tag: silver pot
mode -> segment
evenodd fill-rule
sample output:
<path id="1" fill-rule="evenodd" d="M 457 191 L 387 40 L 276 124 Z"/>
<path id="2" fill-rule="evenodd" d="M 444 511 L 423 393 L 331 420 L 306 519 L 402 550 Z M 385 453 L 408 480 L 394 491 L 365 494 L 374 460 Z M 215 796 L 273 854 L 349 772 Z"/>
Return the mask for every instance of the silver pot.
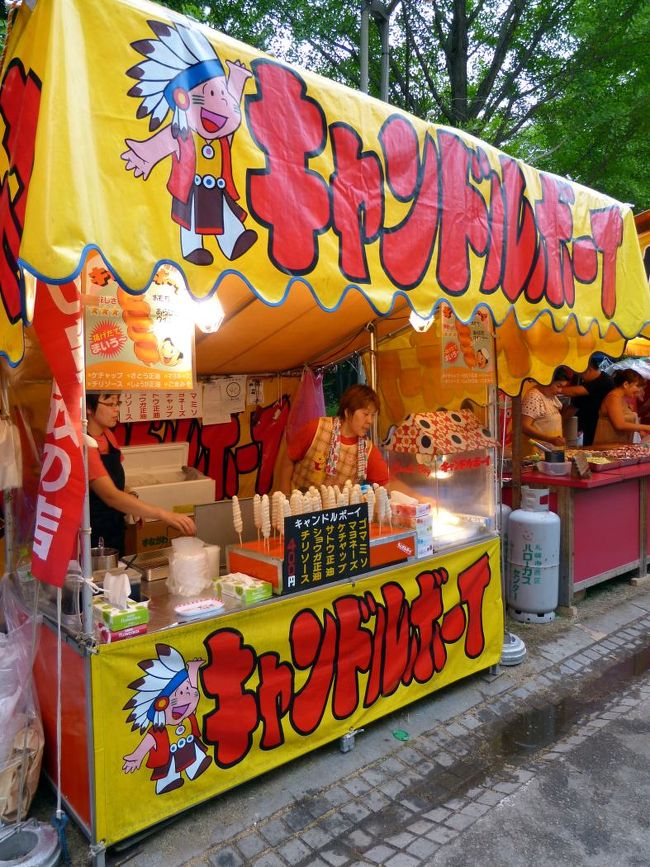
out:
<path id="1" fill-rule="evenodd" d="M 91 557 L 92 571 L 105 571 L 113 569 L 118 566 L 119 554 L 117 549 L 101 547 L 91 548 Z"/>

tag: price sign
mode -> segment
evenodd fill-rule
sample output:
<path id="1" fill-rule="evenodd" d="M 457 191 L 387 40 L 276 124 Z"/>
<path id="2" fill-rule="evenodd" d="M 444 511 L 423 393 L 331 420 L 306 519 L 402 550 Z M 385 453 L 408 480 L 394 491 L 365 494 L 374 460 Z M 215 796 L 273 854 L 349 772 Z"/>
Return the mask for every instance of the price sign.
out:
<path id="1" fill-rule="evenodd" d="M 283 593 L 297 592 L 355 576 L 368 570 L 370 562 L 370 541 L 367 503 L 362 503 L 288 517 L 284 521 L 285 545 L 283 572 Z"/>

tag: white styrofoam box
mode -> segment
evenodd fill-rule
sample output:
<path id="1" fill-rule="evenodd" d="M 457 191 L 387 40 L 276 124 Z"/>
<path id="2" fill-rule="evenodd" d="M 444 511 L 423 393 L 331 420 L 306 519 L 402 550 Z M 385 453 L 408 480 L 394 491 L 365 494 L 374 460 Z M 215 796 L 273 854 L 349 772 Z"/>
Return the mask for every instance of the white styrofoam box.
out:
<path id="1" fill-rule="evenodd" d="M 199 478 L 186 480 L 181 467 L 187 465 L 189 445 L 185 442 L 122 447 L 123 463 L 127 487 L 134 491 L 144 502 L 170 510 L 180 506 L 186 507 L 214 502 L 215 497 L 215 480 L 198 473 Z"/>

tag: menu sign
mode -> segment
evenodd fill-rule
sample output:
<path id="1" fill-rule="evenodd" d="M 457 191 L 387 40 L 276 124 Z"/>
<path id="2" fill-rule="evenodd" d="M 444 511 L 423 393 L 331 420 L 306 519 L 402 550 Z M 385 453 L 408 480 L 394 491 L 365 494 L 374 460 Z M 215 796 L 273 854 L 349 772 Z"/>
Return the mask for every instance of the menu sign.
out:
<path id="1" fill-rule="evenodd" d="M 367 503 L 362 503 L 287 517 L 284 522 L 285 542 L 282 593 L 297 592 L 355 576 L 368 570 L 370 561 L 370 541 Z"/>
<path id="2" fill-rule="evenodd" d="M 491 334 L 491 321 L 489 313 L 485 310 L 479 310 L 469 324 L 464 324 L 455 317 L 449 305 L 442 305 L 441 378 L 443 383 L 471 384 L 490 383 L 494 376 L 493 341 Z"/>
<path id="3" fill-rule="evenodd" d="M 153 420 L 157 421 L 173 419 L 186 419 L 200 418 L 202 414 L 202 389 L 201 386 L 191 391 L 176 391 L 170 392 L 148 391 L 133 392 L 127 391 L 121 393 L 120 416 L 120 422 L 125 423 Z"/>
<path id="4" fill-rule="evenodd" d="M 82 289 L 85 300 L 85 334 L 86 390 L 102 392 L 125 391 L 173 391 L 192 390 L 194 386 L 192 368 L 194 323 L 187 313 L 192 304 L 164 267 L 158 270 L 147 292 L 137 295 L 129 294 L 119 287 L 112 273 L 105 266 L 99 254 L 93 254 L 87 260 L 82 277 Z"/>

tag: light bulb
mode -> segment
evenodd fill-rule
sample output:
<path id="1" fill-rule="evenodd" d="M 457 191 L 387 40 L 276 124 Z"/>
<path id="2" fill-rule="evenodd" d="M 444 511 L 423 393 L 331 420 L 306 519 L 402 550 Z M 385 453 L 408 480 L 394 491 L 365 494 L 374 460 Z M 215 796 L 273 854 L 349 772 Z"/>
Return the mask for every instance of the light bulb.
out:
<path id="1" fill-rule="evenodd" d="M 409 317 L 409 322 L 416 331 L 422 333 L 427 331 L 431 327 L 434 318 L 433 315 L 426 317 L 422 317 L 413 310 L 412 310 Z"/>
<path id="2" fill-rule="evenodd" d="M 214 294 L 209 299 L 200 302 L 196 302 L 195 317 L 195 322 L 198 328 L 205 333 L 215 333 L 220 327 L 223 322 L 225 315 L 223 308 L 216 294 Z"/>

